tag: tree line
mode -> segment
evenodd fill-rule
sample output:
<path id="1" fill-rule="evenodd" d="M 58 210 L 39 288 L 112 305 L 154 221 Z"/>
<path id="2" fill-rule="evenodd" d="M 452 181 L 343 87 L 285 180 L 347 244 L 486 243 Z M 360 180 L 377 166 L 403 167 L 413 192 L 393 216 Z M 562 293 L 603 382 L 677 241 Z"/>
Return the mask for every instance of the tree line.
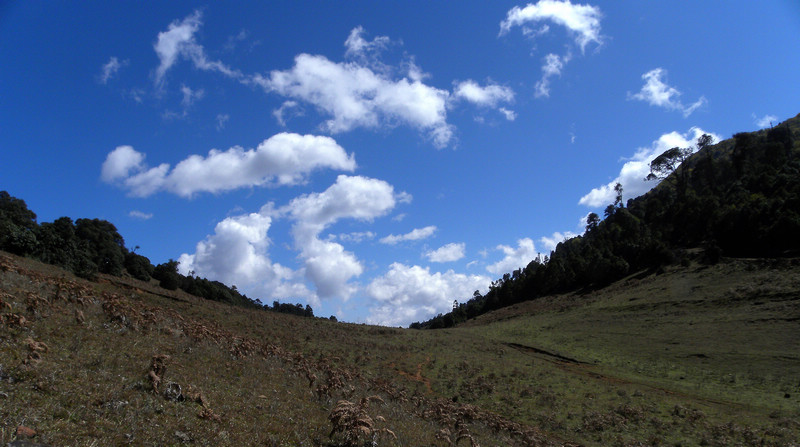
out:
<path id="1" fill-rule="evenodd" d="M 168 290 L 180 289 L 190 294 L 207 299 L 249 308 L 255 308 L 307 317 L 314 317 L 313 309 L 308 305 L 280 303 L 276 301 L 270 306 L 239 292 L 235 285 L 229 286 L 220 282 L 189 275 L 183 275 L 178 272 L 178 261 L 172 260 L 154 266 L 148 258 L 136 253 L 138 246 L 131 250 L 126 247 L 124 239 L 112 223 L 99 219 L 78 219 L 74 221 L 68 217 L 62 217 L 50 222 L 37 223 L 37 216 L 27 205 L 24 200 L 12 196 L 6 191 L 0 191 L 0 250 L 34 259 L 64 268 L 83 278 L 92 280 L 99 273 L 115 276 L 128 276 L 144 281 L 157 280 L 161 287 Z"/>
<path id="2" fill-rule="evenodd" d="M 541 257 L 493 282 L 485 296 L 476 291 L 470 299 L 460 304 L 456 300 L 451 312 L 440 314 L 427 321 L 411 323 L 410 328 L 425 329 L 446 328 L 493 310 L 524 301 L 559 293 L 598 288 L 636 272 L 657 272 L 665 266 L 679 262 L 687 264 L 686 249 L 702 248 L 700 262 L 715 263 L 722 257 L 765 257 L 794 256 L 800 253 L 800 115 L 775 127 L 757 132 L 735 134 L 733 138 L 712 146 L 709 135 L 700 136 L 695 148 L 671 148 L 652 161 L 647 180 L 660 180 L 659 184 L 646 194 L 622 204 L 622 185 L 617 185 L 615 202 L 607 207 L 602 216 L 590 212 L 584 234 L 562 242 L 547 256 Z"/>

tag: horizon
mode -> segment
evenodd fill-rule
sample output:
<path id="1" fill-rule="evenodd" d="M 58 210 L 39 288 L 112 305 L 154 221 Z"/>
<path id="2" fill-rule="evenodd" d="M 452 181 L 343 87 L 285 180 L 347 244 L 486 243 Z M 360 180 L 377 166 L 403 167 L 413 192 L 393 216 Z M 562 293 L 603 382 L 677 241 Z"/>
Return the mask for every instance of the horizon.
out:
<path id="1" fill-rule="evenodd" d="M 4 146 L 0 188 L 25 201 L 41 223 L 64 216 L 107 219 L 116 226 L 128 245 L 157 264 L 176 259 L 182 272 L 219 280 L 266 304 L 275 301 L 310 304 L 317 316 L 335 315 L 339 321 L 401 326 L 446 312 L 498 278 L 551 251 L 559 241 L 583 233 L 584 217 L 614 202 L 614 183 L 621 182 L 625 202 L 656 185 L 645 181 L 649 161 L 671 147 L 688 147 L 706 132 L 718 140 L 767 127 L 795 116 L 800 62 L 789 57 L 800 33 L 800 6 L 788 1 L 690 4 L 612 4 L 542 0 L 537 3 L 473 2 L 457 8 L 419 2 L 397 12 L 384 4 L 203 6 L 177 1 L 151 11 L 128 5 L 11 4 L 0 10 L 0 118 Z"/>

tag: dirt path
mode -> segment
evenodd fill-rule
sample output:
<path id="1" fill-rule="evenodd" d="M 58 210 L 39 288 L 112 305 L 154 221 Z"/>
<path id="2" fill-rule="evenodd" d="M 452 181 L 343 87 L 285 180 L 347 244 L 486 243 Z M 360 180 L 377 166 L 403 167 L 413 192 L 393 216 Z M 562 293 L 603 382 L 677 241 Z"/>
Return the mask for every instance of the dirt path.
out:
<path id="1" fill-rule="evenodd" d="M 554 364 L 564 371 L 593 379 L 605 383 L 617 385 L 633 385 L 648 389 L 652 391 L 666 395 L 679 396 L 683 398 L 709 404 L 730 406 L 731 407 L 743 407 L 743 405 L 733 402 L 708 398 L 676 390 L 669 389 L 642 381 L 618 377 L 596 371 L 595 364 L 584 362 L 538 348 L 514 343 L 503 343 L 508 346 Z"/>
<path id="2" fill-rule="evenodd" d="M 393 369 L 400 375 L 408 379 L 413 381 L 422 383 L 425 387 L 428 394 L 433 394 L 433 391 L 430 379 L 427 378 L 422 375 L 422 371 L 423 367 L 431 362 L 431 358 L 429 355 L 425 360 L 425 361 L 417 364 L 416 371 L 414 374 L 412 374 L 406 371 L 402 370 L 393 362 L 389 364 L 389 367 Z"/>

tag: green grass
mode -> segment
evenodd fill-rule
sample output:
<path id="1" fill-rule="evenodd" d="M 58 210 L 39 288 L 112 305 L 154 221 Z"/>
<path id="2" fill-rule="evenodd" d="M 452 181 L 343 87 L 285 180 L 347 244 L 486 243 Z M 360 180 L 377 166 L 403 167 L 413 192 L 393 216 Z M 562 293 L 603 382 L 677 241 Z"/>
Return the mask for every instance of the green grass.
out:
<path id="1" fill-rule="evenodd" d="M 457 328 L 437 331 L 416 331 L 348 324 L 229 307 L 129 279 L 102 277 L 99 282 L 84 282 L 56 268 L 0 253 L 0 299 L 9 304 L 0 309 L 0 446 L 12 440 L 19 424 L 38 431 L 34 441 L 59 446 L 124 445 L 264 445 L 272 446 L 419 445 L 482 445 L 792 445 L 800 440 L 800 266 L 795 262 L 734 261 L 707 268 L 674 269 L 658 276 L 632 277 L 592 293 L 550 297 L 500 310 Z M 373 430 L 354 441 L 334 430 L 330 416 L 340 399 L 356 403 L 369 396 L 380 396 L 365 409 Z M 157 394 L 148 376 L 153 356 L 169 355 Z M 168 382 L 178 383 L 187 399 L 175 402 L 162 394 Z M 31 342 L 46 344 L 48 350 L 33 352 Z"/>

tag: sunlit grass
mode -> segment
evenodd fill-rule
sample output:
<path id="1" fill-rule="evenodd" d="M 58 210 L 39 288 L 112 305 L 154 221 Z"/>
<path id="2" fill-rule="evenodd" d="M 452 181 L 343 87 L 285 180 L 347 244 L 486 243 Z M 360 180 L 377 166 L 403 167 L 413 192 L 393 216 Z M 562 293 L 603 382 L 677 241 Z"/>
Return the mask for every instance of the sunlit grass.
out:
<path id="1" fill-rule="evenodd" d="M 800 358 L 800 331 L 794 319 L 800 316 L 800 266 L 788 265 L 750 269 L 751 264 L 739 262 L 625 280 L 601 291 L 541 299 L 489 314 L 462 327 L 437 331 L 415 331 L 347 324 L 230 307 L 135 281 L 106 278 L 97 283 L 84 282 L 52 267 L 4 255 L 15 267 L 0 274 L 0 288 L 9 303 L 0 313 L 0 442 L 11 442 L 20 424 L 38 431 L 34 441 L 57 445 L 297 445 L 320 446 L 361 445 L 523 445 L 789 445 L 800 437 Z M 344 400 L 355 406 L 365 398 L 373 398 L 362 410 L 372 426 L 357 437 L 335 427 L 334 411 Z M 149 374 L 155 356 L 165 356 L 157 388 Z M 180 400 L 164 394 L 168 386 L 182 391 Z"/>

